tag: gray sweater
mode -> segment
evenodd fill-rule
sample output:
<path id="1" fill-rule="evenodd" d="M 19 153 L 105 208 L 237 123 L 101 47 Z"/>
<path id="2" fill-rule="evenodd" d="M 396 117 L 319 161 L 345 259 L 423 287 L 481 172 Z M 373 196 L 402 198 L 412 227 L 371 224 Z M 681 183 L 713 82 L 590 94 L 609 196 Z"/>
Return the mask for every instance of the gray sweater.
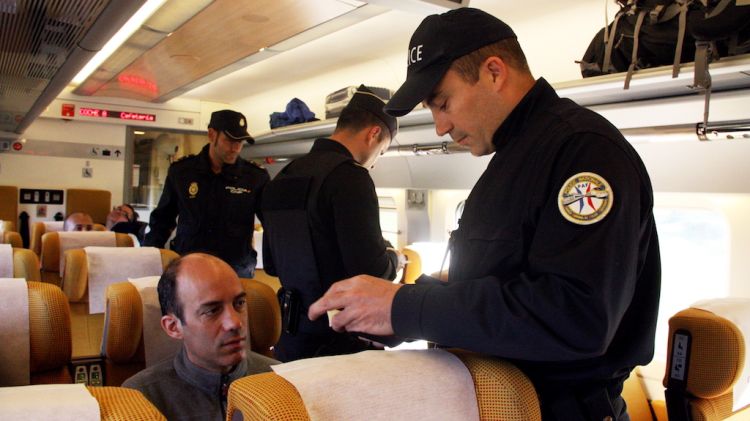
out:
<path id="1" fill-rule="evenodd" d="M 225 375 L 200 368 L 189 361 L 183 347 L 173 360 L 166 360 L 139 372 L 125 381 L 121 386 L 141 391 L 150 402 L 156 406 L 169 421 L 184 420 L 225 420 L 226 402 L 222 395 L 222 384 L 226 390 L 231 382 L 244 376 L 271 371 L 270 366 L 279 362 L 248 350 L 246 358 L 231 372 Z"/>

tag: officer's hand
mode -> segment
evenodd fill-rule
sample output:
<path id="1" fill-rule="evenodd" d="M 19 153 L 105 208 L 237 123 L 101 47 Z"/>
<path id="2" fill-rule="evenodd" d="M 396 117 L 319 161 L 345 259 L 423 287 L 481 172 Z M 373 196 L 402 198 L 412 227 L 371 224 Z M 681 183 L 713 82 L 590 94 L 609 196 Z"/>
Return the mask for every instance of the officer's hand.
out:
<path id="1" fill-rule="evenodd" d="M 321 298 L 310 306 L 308 314 L 309 320 L 314 320 L 330 310 L 340 310 L 330 321 L 331 327 L 338 332 L 344 331 L 365 333 L 381 336 L 394 335 L 391 320 L 391 310 L 394 297 L 401 285 L 382 279 L 366 275 L 360 275 L 333 284 Z"/>

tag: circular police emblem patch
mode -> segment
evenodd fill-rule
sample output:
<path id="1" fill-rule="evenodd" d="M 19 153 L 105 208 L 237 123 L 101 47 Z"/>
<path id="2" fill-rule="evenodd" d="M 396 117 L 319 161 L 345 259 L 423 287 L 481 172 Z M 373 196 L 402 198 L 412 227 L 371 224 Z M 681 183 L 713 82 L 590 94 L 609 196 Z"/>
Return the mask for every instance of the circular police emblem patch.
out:
<path id="1" fill-rule="evenodd" d="M 188 192 L 191 198 L 194 198 L 197 194 L 199 189 L 198 187 L 198 183 L 196 182 L 192 182 L 189 186 Z"/>
<path id="2" fill-rule="evenodd" d="M 563 185 L 558 196 L 558 206 L 561 213 L 568 221 L 581 225 L 593 224 L 603 219 L 611 210 L 613 202 L 613 192 L 610 186 L 604 178 L 594 173 L 588 172 L 583 172 L 570 177 Z"/>

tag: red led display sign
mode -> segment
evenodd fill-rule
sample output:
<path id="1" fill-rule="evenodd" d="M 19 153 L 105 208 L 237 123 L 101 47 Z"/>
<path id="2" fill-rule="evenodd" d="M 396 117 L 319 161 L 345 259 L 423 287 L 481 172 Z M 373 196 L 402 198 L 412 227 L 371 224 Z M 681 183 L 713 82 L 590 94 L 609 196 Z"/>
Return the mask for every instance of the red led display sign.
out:
<path id="1" fill-rule="evenodd" d="M 79 115 L 89 117 L 118 118 L 116 119 L 126 120 L 143 121 L 156 122 L 156 114 L 149 114 L 133 112 L 121 111 L 108 110 L 93 108 L 79 108 Z"/>

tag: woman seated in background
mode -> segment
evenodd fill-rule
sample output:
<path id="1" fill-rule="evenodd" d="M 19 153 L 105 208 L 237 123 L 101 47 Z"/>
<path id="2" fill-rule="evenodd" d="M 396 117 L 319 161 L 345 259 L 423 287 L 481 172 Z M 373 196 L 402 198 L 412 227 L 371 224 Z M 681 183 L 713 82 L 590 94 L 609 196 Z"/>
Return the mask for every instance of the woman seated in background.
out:
<path id="1" fill-rule="evenodd" d="M 120 233 L 133 234 L 140 244 L 143 240 L 147 223 L 138 221 L 139 215 L 130 204 L 122 204 L 116 207 L 107 215 L 106 224 L 106 228 L 111 231 Z"/>

